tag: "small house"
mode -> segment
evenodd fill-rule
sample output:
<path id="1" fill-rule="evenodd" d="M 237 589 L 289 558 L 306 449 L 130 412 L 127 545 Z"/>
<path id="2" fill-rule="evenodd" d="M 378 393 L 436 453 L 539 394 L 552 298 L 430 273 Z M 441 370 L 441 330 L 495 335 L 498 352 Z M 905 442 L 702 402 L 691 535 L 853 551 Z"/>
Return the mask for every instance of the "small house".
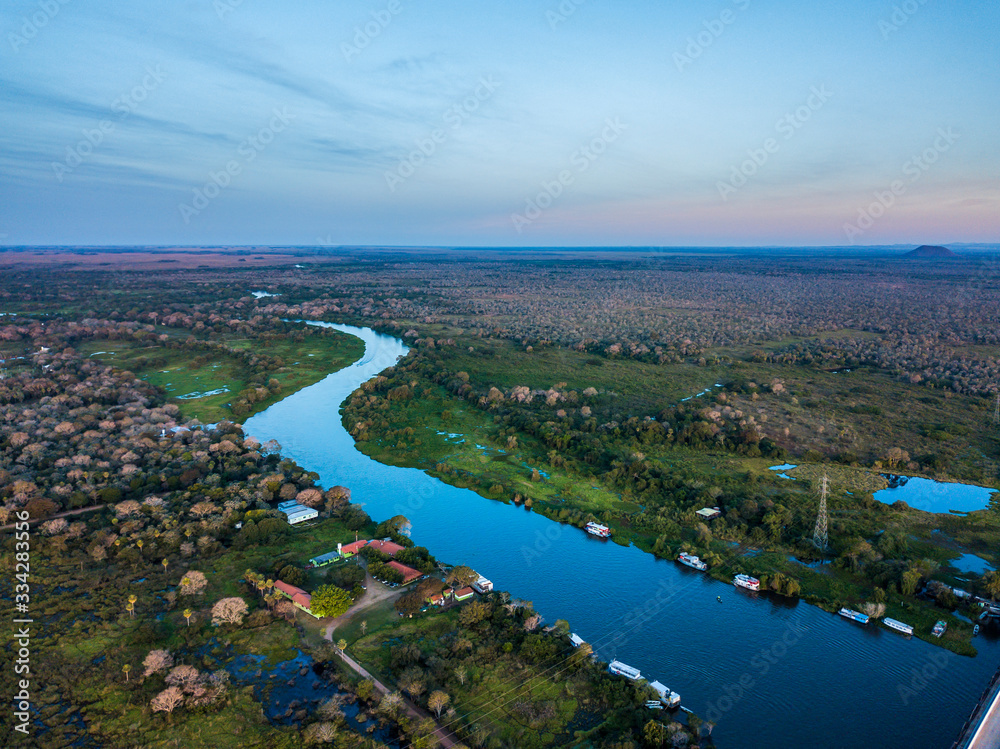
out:
<path id="1" fill-rule="evenodd" d="M 286 502 L 279 505 L 279 510 L 285 514 L 289 524 L 294 525 L 309 520 L 314 519 L 318 517 L 318 512 L 316 509 L 304 506 L 294 502 L 290 503 Z"/>
<path id="2" fill-rule="evenodd" d="M 454 592 L 454 597 L 456 601 L 464 601 L 471 598 L 475 595 L 475 591 L 470 587 L 465 587 Z"/>
<path id="3" fill-rule="evenodd" d="M 696 514 L 704 520 L 711 520 L 721 516 L 722 513 L 719 507 L 706 508 L 708 507 L 696 511 Z"/>
<path id="4" fill-rule="evenodd" d="M 345 558 L 353 557 L 360 552 L 360 550 L 366 546 L 368 542 L 367 540 L 359 540 L 343 546 L 341 547 L 341 555 Z"/>
<path id="5" fill-rule="evenodd" d="M 332 551 L 308 560 L 313 567 L 322 567 L 330 564 L 336 561 L 340 558 L 340 554 L 336 551 Z"/>

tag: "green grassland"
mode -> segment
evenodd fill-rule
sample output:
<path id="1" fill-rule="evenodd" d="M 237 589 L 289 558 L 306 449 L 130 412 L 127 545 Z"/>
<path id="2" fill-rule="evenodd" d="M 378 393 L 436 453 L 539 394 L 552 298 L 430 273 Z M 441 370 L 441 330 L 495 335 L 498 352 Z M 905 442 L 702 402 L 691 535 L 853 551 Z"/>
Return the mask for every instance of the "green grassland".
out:
<path id="1" fill-rule="evenodd" d="M 819 572 L 795 561 L 793 556 L 815 557 L 808 543 L 815 522 L 819 480 L 824 473 L 830 478 L 830 534 L 839 543 L 874 542 L 885 531 L 910 539 L 906 560 L 944 566 L 934 577 L 956 585 L 946 562 L 964 552 L 975 552 L 995 565 L 1000 564 L 1000 524 L 989 510 L 962 516 L 944 516 L 882 505 L 870 496 L 887 485 L 880 464 L 891 446 L 907 450 L 918 465 L 896 467 L 909 474 L 995 486 L 996 474 L 984 470 L 998 453 L 997 435 L 989 431 L 985 400 L 903 383 L 877 371 L 834 373 L 806 367 L 739 362 L 702 366 L 690 362 L 664 365 L 609 359 L 563 349 L 526 350 L 508 341 L 468 339 L 432 354 L 448 373 L 465 372 L 476 391 L 525 385 L 533 389 L 581 390 L 593 386 L 599 394 L 585 401 L 605 418 L 655 415 L 710 387 L 713 391 L 685 402 L 685 408 L 720 407 L 715 398 L 724 392 L 725 404 L 756 417 L 797 468 L 795 481 L 779 478 L 769 467 L 779 461 L 716 448 L 622 443 L 622 454 L 637 450 L 704 499 L 702 504 L 670 509 L 644 507 L 644 500 L 580 461 L 554 461 L 552 451 L 535 436 L 505 427 L 500 418 L 424 378 L 411 389 L 413 396 L 376 409 L 378 426 L 360 438 L 358 449 L 381 462 L 421 468 L 449 483 L 500 501 L 521 503 L 555 520 L 581 526 L 590 518 L 612 525 L 615 541 L 668 557 L 684 545 L 713 555 L 724 577 L 738 570 L 760 575 L 785 574 L 801 582 L 803 596 L 829 610 L 872 600 L 875 584 L 851 571 L 826 564 Z M 777 539 L 763 535 L 751 545 L 765 552 L 751 557 L 732 547 L 730 535 L 699 537 L 694 509 L 711 504 L 718 495 L 732 507 L 748 495 L 789 508 L 790 515 Z M 949 635 L 935 642 L 958 652 L 971 653 L 971 628 L 941 609 L 890 592 L 886 605 L 915 624 L 924 638 L 939 617 L 950 621 Z M 756 397 L 731 383 L 776 381 L 784 383 L 783 392 L 760 391 Z M 552 407 L 551 419 L 558 421 L 557 409 L 576 410 L 584 403 L 563 401 Z M 674 530 L 664 534 L 649 511 Z"/>
<path id="2" fill-rule="evenodd" d="M 239 392 L 247 388 L 250 374 L 241 360 L 223 352 L 209 350 L 196 352 L 145 345 L 130 341 L 89 341 L 78 347 L 81 353 L 108 364 L 135 372 L 138 377 L 166 390 L 169 402 L 177 404 L 185 418 L 196 418 L 206 424 L 234 418 L 229 405 Z M 269 375 L 281 383 L 281 392 L 254 404 L 251 412 L 241 417 L 246 418 L 265 409 L 282 398 L 319 381 L 329 374 L 352 363 L 362 356 L 365 347 L 361 340 L 332 330 L 335 335 L 308 337 L 302 342 L 280 339 L 226 339 L 224 343 L 235 349 L 244 349 L 282 359 L 286 366 Z"/>

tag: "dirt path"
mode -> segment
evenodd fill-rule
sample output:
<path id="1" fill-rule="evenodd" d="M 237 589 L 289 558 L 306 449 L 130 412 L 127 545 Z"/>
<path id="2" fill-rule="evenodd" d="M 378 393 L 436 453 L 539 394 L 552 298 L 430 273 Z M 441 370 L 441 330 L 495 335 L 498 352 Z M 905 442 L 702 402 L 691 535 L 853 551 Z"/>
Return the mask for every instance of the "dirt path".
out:
<path id="1" fill-rule="evenodd" d="M 366 570 L 365 592 L 358 603 L 342 615 L 332 620 L 326 627 L 324 634 L 325 639 L 333 642 L 332 633 L 336 628 L 350 621 L 359 613 L 383 601 L 397 597 L 404 593 L 403 589 L 392 589 L 375 580 Z"/>
<path id="2" fill-rule="evenodd" d="M 337 650 L 338 654 L 347 666 L 364 678 L 371 680 L 378 691 L 384 695 L 392 691 L 371 674 L 359 663 L 342 651 Z M 455 746 L 459 743 L 456 737 L 444 728 L 437 726 L 434 732 L 441 746 L 447 749 Z M 403 700 L 407 713 L 416 720 L 433 719 L 430 713 L 416 706 L 408 699 L 404 697 Z"/>
<path id="3" fill-rule="evenodd" d="M 366 577 L 366 591 L 361 600 L 346 613 L 330 622 L 325 629 L 324 636 L 327 641 L 333 642 L 333 633 L 337 627 L 351 621 L 356 615 L 381 602 L 402 595 L 405 590 L 401 588 L 392 589 L 377 581 L 368 573 Z M 347 666 L 364 678 L 371 680 L 379 692 L 383 695 L 393 691 L 372 675 L 359 663 L 338 648 L 337 653 Z M 434 730 L 441 747 L 447 749 L 460 743 L 452 733 L 439 726 Z M 404 697 L 403 701 L 408 714 L 415 719 L 422 720 L 429 718 L 433 720 L 433 716 Z"/>

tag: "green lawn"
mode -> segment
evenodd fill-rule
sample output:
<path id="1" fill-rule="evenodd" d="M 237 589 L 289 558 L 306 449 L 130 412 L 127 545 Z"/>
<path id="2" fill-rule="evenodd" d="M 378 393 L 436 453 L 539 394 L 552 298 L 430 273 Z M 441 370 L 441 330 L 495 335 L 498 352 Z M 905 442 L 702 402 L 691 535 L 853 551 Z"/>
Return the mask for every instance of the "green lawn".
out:
<path id="1" fill-rule="evenodd" d="M 81 353 L 108 364 L 135 372 L 139 377 L 165 390 L 170 402 L 179 406 L 184 418 L 196 418 L 207 424 L 234 418 L 228 406 L 238 393 L 248 386 L 249 373 L 239 358 L 214 351 L 190 352 L 126 341 L 89 341 L 79 346 Z M 286 340 L 226 339 L 225 343 L 235 349 L 246 349 L 282 359 L 286 365 L 270 375 L 282 384 L 281 392 L 254 405 L 250 414 L 242 415 L 242 419 L 261 411 L 282 398 L 303 388 L 352 363 L 362 356 L 365 344 L 359 339 L 333 330 L 334 335 L 309 336 L 302 343 Z"/>

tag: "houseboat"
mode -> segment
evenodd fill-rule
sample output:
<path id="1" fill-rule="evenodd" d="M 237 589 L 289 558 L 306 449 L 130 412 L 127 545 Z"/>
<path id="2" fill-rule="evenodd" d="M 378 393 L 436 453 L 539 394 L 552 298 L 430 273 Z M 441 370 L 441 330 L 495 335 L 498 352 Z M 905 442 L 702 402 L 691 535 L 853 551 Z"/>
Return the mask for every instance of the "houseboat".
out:
<path id="1" fill-rule="evenodd" d="M 604 525 L 591 521 L 586 524 L 585 529 L 587 533 L 602 538 L 609 538 L 611 534 L 610 528 Z"/>
<path id="2" fill-rule="evenodd" d="M 695 569 L 702 571 L 706 571 L 709 567 L 705 562 L 701 561 L 699 557 L 688 553 L 683 552 L 678 555 L 677 560 L 680 563 Z"/>
<path id="3" fill-rule="evenodd" d="M 846 608 L 842 608 L 838 613 L 843 617 L 862 624 L 869 624 L 869 616 L 865 614 Z"/>
<path id="4" fill-rule="evenodd" d="M 668 688 L 658 681 L 650 682 L 650 685 L 660 696 L 660 701 L 669 708 L 673 709 L 680 706 L 681 700 L 679 695 Z"/>
<path id="5" fill-rule="evenodd" d="M 759 591 L 760 584 L 758 579 L 745 574 L 737 574 L 732 581 L 734 585 L 753 591 Z"/>
<path id="6" fill-rule="evenodd" d="M 641 674 L 639 670 L 616 660 L 612 660 L 608 668 L 609 672 L 623 676 L 631 680 L 637 680 L 641 678 Z"/>
<path id="7" fill-rule="evenodd" d="M 914 630 L 912 626 L 888 617 L 882 620 L 885 625 L 890 628 L 905 634 L 908 635 L 912 635 Z"/>
<path id="8" fill-rule="evenodd" d="M 939 620 L 934 626 L 932 630 L 932 634 L 936 637 L 940 638 L 944 635 L 947 629 L 947 624 L 944 620 Z"/>

